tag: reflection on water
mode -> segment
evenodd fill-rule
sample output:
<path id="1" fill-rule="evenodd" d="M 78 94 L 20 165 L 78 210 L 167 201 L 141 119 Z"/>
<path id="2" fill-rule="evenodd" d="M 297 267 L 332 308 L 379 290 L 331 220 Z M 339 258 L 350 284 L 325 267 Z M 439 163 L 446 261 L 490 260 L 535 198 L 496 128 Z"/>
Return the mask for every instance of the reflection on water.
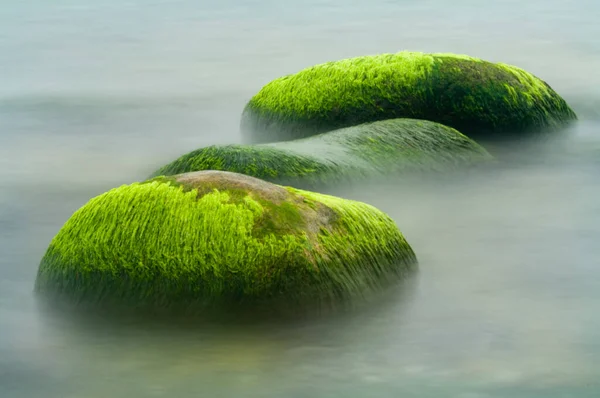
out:
<path id="1" fill-rule="evenodd" d="M 224 2 L 108 2 L 27 0 L 0 5 L 0 218 L 0 397 L 10 397 L 281 397 L 597 397 L 600 393 L 600 316 L 600 213 L 598 176 L 600 148 L 600 37 L 597 2 L 511 1 L 472 2 L 412 1 L 311 1 L 285 10 L 281 2 L 232 0 Z M 553 139 L 493 148 L 504 161 L 494 168 L 419 180 L 389 180 L 359 187 L 331 187 L 328 192 L 365 201 L 391 214 L 419 256 L 420 270 L 417 276 L 350 310 L 320 316 L 247 322 L 248 318 L 219 323 L 206 320 L 123 317 L 58 310 L 35 300 L 32 290 L 37 265 L 50 240 L 70 215 L 90 198 L 115 186 L 141 179 L 175 157 L 205 144 L 239 142 L 238 122 L 245 101 L 267 80 L 318 62 L 350 56 L 403 49 L 459 52 L 517 64 L 548 80 L 572 104 L 582 120 Z"/>

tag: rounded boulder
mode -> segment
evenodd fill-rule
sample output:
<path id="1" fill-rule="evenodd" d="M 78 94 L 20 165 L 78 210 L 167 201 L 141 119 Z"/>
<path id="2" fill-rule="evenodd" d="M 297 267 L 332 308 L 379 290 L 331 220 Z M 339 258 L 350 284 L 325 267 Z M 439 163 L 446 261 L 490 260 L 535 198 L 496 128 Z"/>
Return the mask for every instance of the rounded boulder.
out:
<path id="1" fill-rule="evenodd" d="M 387 177 L 415 172 L 441 172 L 492 161 L 491 155 L 477 143 L 452 128 L 429 121 L 410 119 L 391 119 L 341 129 L 306 138 L 269 144 L 243 145 L 218 145 L 201 148 L 184 155 L 156 171 L 153 176 L 170 175 L 203 170 L 222 170 L 244 174 L 270 181 L 305 188 L 312 188 L 339 182 L 357 182 L 378 177 Z"/>
<path id="2" fill-rule="evenodd" d="M 51 242 L 40 264 L 36 281 L 36 291 L 56 294 L 79 301 L 112 302 L 155 307 L 187 307 L 196 304 L 233 303 L 271 300 L 289 302 L 347 297 L 381 286 L 391 278 L 400 277 L 417 265 L 415 254 L 391 218 L 368 204 L 281 186 L 240 174 L 215 171 L 205 171 L 160 178 L 115 188 L 91 200 L 72 215 Z"/>
<path id="3" fill-rule="evenodd" d="M 253 143 L 270 142 L 300 138 L 339 128 L 385 119 L 410 118 L 430 120 L 455 128 L 470 137 L 500 136 L 557 127 L 577 118 L 566 102 L 546 82 L 518 67 L 501 63 L 493 63 L 464 55 L 411 52 L 404 52 L 358 57 L 320 64 L 274 80 L 262 88 L 247 104 L 242 115 L 241 128 L 247 141 Z"/>

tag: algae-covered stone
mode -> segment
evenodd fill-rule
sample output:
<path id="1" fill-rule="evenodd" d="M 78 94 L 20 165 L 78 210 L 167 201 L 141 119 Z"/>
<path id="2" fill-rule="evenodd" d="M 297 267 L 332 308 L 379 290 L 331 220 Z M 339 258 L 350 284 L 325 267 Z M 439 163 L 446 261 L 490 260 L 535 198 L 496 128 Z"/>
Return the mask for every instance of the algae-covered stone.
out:
<path id="1" fill-rule="evenodd" d="M 273 299 L 289 300 L 342 297 L 380 286 L 390 277 L 402 275 L 416 264 L 416 257 L 391 218 L 372 206 L 363 203 L 277 185 L 236 173 L 205 171 L 160 178 L 115 188 L 89 201 L 70 218 L 52 241 L 40 265 L 36 282 L 36 290 L 57 293 L 72 298 L 103 302 L 112 301 L 155 306 L 190 305 L 194 303 L 234 302 Z"/>
<path id="2" fill-rule="evenodd" d="M 205 147 L 186 154 L 155 172 L 154 176 L 171 175 L 200 170 L 224 170 L 249 175 L 270 181 L 301 187 L 309 187 L 341 181 L 357 181 L 365 177 L 386 176 L 413 171 L 444 171 L 491 160 L 491 156 L 479 145 L 456 130 L 434 122 L 411 119 L 391 119 L 341 129 L 307 138 L 278 143 L 251 145 L 225 145 Z"/>
<path id="3" fill-rule="evenodd" d="M 577 117 L 563 99 L 545 82 L 518 67 L 500 63 L 493 63 L 463 55 L 400 52 L 395 54 L 385 54 L 353 58 L 317 65 L 275 80 L 263 87 L 248 103 L 243 113 L 241 126 L 247 140 L 254 142 L 267 142 L 304 137 L 334 129 L 378 120 L 404 117 L 435 121 L 455 128 L 470 137 L 514 133 L 558 126 Z"/>

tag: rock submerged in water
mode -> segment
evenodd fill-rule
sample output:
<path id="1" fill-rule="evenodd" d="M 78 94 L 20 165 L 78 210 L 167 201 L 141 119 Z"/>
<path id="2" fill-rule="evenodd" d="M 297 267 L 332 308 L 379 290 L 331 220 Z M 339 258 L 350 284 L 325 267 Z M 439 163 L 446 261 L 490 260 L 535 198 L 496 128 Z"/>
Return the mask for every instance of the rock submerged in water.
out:
<path id="1" fill-rule="evenodd" d="M 386 176 L 416 171 L 445 171 L 492 160 L 488 152 L 479 145 L 454 129 L 434 122 L 411 119 L 391 119 L 337 130 L 311 137 L 291 141 L 257 145 L 225 145 L 205 147 L 186 154 L 155 172 L 154 176 L 171 175 L 200 170 L 222 170 L 249 175 L 269 181 L 301 187 L 311 187 L 344 181 L 358 181 L 367 177 Z"/>
<path id="2" fill-rule="evenodd" d="M 463 55 L 410 52 L 395 53 L 353 58 L 317 65 L 272 81 L 262 88 L 247 104 L 242 115 L 241 127 L 247 142 L 257 143 L 296 139 L 335 129 L 384 119 L 411 118 L 430 120 L 455 128 L 470 137 L 484 137 L 511 134 L 556 127 L 576 119 L 576 115 L 564 100 L 546 83 L 533 75 L 517 67 L 500 63 L 493 63 Z"/>
<path id="3" fill-rule="evenodd" d="M 89 201 L 70 218 L 51 242 L 40 264 L 36 282 L 36 291 L 57 294 L 77 301 L 108 302 L 165 307 L 261 300 L 290 301 L 343 298 L 382 286 L 389 278 L 398 277 L 417 266 L 416 256 L 391 218 L 372 206 L 363 203 L 277 185 L 251 177 L 229 172 L 204 171 L 154 179 L 113 189 Z"/>

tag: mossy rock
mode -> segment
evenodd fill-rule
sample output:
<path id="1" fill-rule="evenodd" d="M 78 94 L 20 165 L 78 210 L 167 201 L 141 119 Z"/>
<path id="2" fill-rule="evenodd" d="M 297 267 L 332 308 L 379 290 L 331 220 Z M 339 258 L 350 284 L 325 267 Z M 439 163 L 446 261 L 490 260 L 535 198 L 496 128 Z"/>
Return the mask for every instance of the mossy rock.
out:
<path id="1" fill-rule="evenodd" d="M 297 73 L 279 78 L 267 84 L 246 105 L 242 117 L 241 128 L 247 141 L 255 143 L 295 139 L 335 129 L 379 120 L 397 118 L 413 118 L 435 121 L 455 128 L 470 137 L 500 136 L 556 127 L 577 118 L 575 114 L 565 101 L 544 81 L 517 67 L 501 63 L 493 63 L 463 55 L 410 52 L 352 58 L 313 66 Z"/>
<path id="2" fill-rule="evenodd" d="M 391 277 L 400 277 L 416 266 L 416 256 L 391 218 L 372 206 L 363 203 L 277 185 L 236 173 L 204 171 L 154 179 L 113 189 L 89 201 L 70 218 L 51 242 L 40 264 L 36 282 L 36 290 L 80 301 L 160 307 L 189 307 L 206 304 L 275 301 L 295 302 L 344 298 L 383 286 Z"/>
<path id="3" fill-rule="evenodd" d="M 251 145 L 222 145 L 205 147 L 186 154 L 155 172 L 154 176 L 171 175 L 200 170 L 223 170 L 245 174 L 273 182 L 311 188 L 330 183 L 358 181 L 375 177 L 419 171 L 445 171 L 492 160 L 490 154 L 479 145 L 456 130 L 434 122 L 411 119 L 391 119 L 341 129 L 307 138 L 278 143 Z"/>

